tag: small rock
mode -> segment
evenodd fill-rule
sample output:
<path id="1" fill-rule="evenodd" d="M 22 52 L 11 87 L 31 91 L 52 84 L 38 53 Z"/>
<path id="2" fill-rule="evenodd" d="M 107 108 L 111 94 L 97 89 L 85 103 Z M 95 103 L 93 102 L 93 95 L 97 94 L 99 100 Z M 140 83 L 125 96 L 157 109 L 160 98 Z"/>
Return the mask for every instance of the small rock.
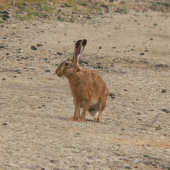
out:
<path id="1" fill-rule="evenodd" d="M 9 125 L 7 123 L 3 123 L 2 125 Z"/>
<path id="2" fill-rule="evenodd" d="M 9 15 L 9 12 L 7 11 L 0 11 L 0 13 L 4 14 Z"/>
<path id="3" fill-rule="evenodd" d="M 170 113 L 170 111 L 167 109 L 162 109 L 162 111 L 166 113 Z"/>
<path id="4" fill-rule="evenodd" d="M 96 67 L 94 64 L 93 68 L 103 69 L 103 66 L 97 64 Z"/>
<path id="5" fill-rule="evenodd" d="M 22 57 L 20 58 L 26 60 L 30 58 L 27 56 L 26 57 Z"/>
<path id="6" fill-rule="evenodd" d="M 117 47 L 112 47 L 114 49 Z"/>
<path id="7" fill-rule="evenodd" d="M 71 5 L 65 4 L 65 7 L 73 7 Z"/>
<path id="8" fill-rule="evenodd" d="M 7 20 L 11 17 L 9 15 L 5 14 L 0 16 L 2 17 L 1 18 L 4 20 Z"/>
<path id="9" fill-rule="evenodd" d="M 89 16 L 87 16 L 86 19 L 91 19 L 91 17 Z"/>
<path id="10" fill-rule="evenodd" d="M 140 55 L 144 55 L 144 53 L 140 53 Z"/>
<path id="11" fill-rule="evenodd" d="M 63 53 L 59 52 L 57 52 L 57 55 L 63 55 Z"/>
<path id="12" fill-rule="evenodd" d="M 162 89 L 161 92 L 162 93 L 166 93 L 168 91 L 166 89 Z"/>
<path id="13" fill-rule="evenodd" d="M 15 50 L 19 53 L 22 53 L 24 51 L 20 48 Z"/>
<path id="14" fill-rule="evenodd" d="M 131 167 L 127 166 L 125 166 L 125 169 L 131 169 Z"/>
<path id="15" fill-rule="evenodd" d="M 25 29 L 30 29 L 30 27 L 25 27 Z"/>
<path id="16" fill-rule="evenodd" d="M 102 49 L 101 45 L 100 47 L 99 45 L 99 49 Z"/>
<path id="17" fill-rule="evenodd" d="M 37 50 L 37 47 L 33 46 L 31 46 L 32 51 L 33 50 Z"/>
<path id="18" fill-rule="evenodd" d="M 8 53 L 7 51 L 6 55 L 10 55 L 9 51 Z"/>
<path id="19" fill-rule="evenodd" d="M 156 67 L 168 67 L 168 65 L 163 63 L 159 63 L 154 66 Z"/>
<path id="20" fill-rule="evenodd" d="M 3 81 L 7 79 L 6 78 L 2 78 Z"/>
<path id="21" fill-rule="evenodd" d="M 50 72 L 50 70 L 45 70 L 46 72 Z"/>
<path id="22" fill-rule="evenodd" d="M 109 93 L 109 96 L 113 99 L 115 99 L 116 98 L 114 93 L 110 92 L 112 93 Z"/>
<path id="23" fill-rule="evenodd" d="M 88 6 L 88 4 L 83 2 L 79 4 L 83 6 Z"/>
<path id="24" fill-rule="evenodd" d="M 37 44 L 37 47 L 42 47 L 44 45 L 42 44 Z"/>
<path id="25" fill-rule="evenodd" d="M 87 65 L 90 63 L 86 60 L 80 58 L 79 60 L 79 64 L 83 64 L 83 63 Z"/>
<path id="26" fill-rule="evenodd" d="M 150 40 L 153 40 L 153 38 L 150 38 Z"/>
<path id="27" fill-rule="evenodd" d="M 108 8 L 108 5 L 103 4 L 99 5 L 104 8 Z"/>

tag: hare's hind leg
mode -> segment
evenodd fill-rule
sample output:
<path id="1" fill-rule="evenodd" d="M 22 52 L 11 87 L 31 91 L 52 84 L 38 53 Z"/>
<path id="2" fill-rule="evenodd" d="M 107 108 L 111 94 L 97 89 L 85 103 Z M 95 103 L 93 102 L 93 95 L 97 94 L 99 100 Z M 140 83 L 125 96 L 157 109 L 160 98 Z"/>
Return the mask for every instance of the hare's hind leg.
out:
<path id="1" fill-rule="evenodd" d="M 80 115 L 80 102 L 77 102 L 74 98 L 75 110 L 74 115 L 70 117 L 70 120 L 75 121 L 77 121 L 79 119 Z"/>
<path id="2" fill-rule="evenodd" d="M 99 108 L 99 113 L 98 116 L 96 118 L 94 118 L 94 121 L 96 121 L 96 122 L 102 122 L 102 112 L 105 109 L 102 107 L 102 108 Z M 105 105 L 104 106 L 105 107 Z M 103 108 L 103 109 L 102 109 Z"/>
<path id="3" fill-rule="evenodd" d="M 97 117 L 93 119 L 95 120 L 94 121 L 98 122 L 102 122 L 102 111 L 104 110 L 106 103 L 107 98 L 109 93 L 109 91 L 110 90 L 106 89 L 103 94 L 98 103 L 99 109 L 99 113 Z"/>

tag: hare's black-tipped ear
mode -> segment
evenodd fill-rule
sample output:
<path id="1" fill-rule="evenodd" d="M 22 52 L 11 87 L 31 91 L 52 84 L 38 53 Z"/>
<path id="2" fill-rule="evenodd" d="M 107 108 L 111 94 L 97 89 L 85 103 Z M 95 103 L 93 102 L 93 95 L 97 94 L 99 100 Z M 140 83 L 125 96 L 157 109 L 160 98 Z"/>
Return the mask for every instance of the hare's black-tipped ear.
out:
<path id="1" fill-rule="evenodd" d="M 73 63 L 76 64 L 77 64 L 79 59 L 79 55 L 83 52 L 84 49 L 86 44 L 87 44 L 87 40 L 85 39 L 81 40 L 78 40 L 75 45 L 73 57 Z"/>

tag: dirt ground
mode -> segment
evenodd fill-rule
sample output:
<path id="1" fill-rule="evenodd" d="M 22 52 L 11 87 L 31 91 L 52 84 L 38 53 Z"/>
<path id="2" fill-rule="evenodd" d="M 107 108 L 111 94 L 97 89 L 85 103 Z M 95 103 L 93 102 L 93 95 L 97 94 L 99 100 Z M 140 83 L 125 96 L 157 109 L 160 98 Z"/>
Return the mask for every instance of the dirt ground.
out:
<path id="1" fill-rule="evenodd" d="M 126 14 L 118 13 L 114 14 L 110 13 L 95 16 L 85 22 L 61 22 L 55 19 L 49 20 L 43 20 L 6 22 L 0 25 L 0 37 L 1 41 L 0 46 L 0 170 L 24 170 L 28 169 L 45 170 L 89 169 L 114 170 L 128 169 L 149 170 L 161 169 L 170 170 L 170 58 L 170 13 L 164 13 L 156 11 L 138 12 L 132 10 Z M 82 67 L 88 69 L 98 72 L 103 78 L 109 88 L 111 94 L 108 98 L 106 108 L 103 113 L 104 123 L 95 123 L 89 115 L 86 122 L 75 122 L 68 119 L 74 112 L 74 107 L 71 94 L 70 93 L 67 79 L 57 77 L 54 72 L 59 63 L 68 57 L 72 56 L 75 41 L 86 38 L 88 42 L 82 56 Z M 31 49 L 31 46 L 35 46 L 37 50 Z"/>

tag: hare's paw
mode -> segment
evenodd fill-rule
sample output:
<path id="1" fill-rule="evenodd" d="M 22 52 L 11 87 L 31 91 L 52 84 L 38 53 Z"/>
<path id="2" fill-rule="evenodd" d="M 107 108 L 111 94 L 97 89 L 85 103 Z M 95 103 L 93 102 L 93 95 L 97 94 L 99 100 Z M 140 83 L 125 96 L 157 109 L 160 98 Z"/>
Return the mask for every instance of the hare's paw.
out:
<path id="1" fill-rule="evenodd" d="M 72 115 L 69 119 L 73 121 L 78 121 L 78 117 L 73 116 Z"/>
<path id="2" fill-rule="evenodd" d="M 86 120 L 85 117 L 81 117 L 77 120 L 82 122 L 83 121 L 84 122 Z"/>
<path id="3" fill-rule="evenodd" d="M 102 117 L 98 117 L 94 118 L 94 121 L 97 122 L 102 122 L 102 120 L 103 122 Z"/>

